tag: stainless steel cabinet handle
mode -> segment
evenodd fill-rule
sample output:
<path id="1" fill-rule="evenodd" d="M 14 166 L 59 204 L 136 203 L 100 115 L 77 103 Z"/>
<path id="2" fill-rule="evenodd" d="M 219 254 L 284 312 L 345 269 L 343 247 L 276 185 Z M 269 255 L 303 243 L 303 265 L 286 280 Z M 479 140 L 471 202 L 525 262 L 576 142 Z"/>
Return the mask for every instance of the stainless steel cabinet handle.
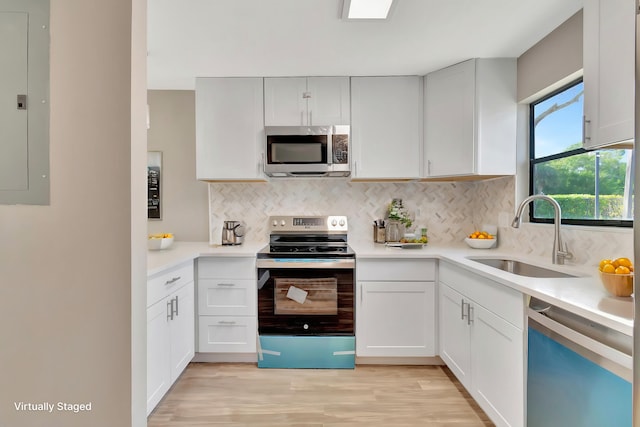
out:
<path id="1" fill-rule="evenodd" d="M 431 174 L 431 160 L 428 160 L 427 163 L 427 175 L 430 176 Z"/>
<path id="2" fill-rule="evenodd" d="M 218 283 L 217 286 L 224 287 L 233 287 L 236 285 L 233 283 Z"/>
<path id="3" fill-rule="evenodd" d="M 225 325 L 233 325 L 237 323 L 234 321 L 218 321 L 218 324 Z"/>
<path id="4" fill-rule="evenodd" d="M 467 303 L 463 300 L 465 299 L 461 299 L 461 320 L 464 320 L 465 318 L 465 305 L 469 306 L 469 303 Z"/>
<path id="5" fill-rule="evenodd" d="M 588 120 L 583 114 L 583 138 L 585 142 L 592 139 L 591 138 L 590 136 L 587 136 L 587 124 L 591 124 L 591 120 Z"/>
<path id="6" fill-rule="evenodd" d="M 472 307 L 469 302 L 467 305 L 468 306 L 467 313 L 467 325 L 471 325 L 472 321 L 473 323 L 472 315 L 473 307 Z"/>
<path id="7" fill-rule="evenodd" d="M 171 299 L 171 300 L 167 302 L 167 320 L 173 320 L 173 313 L 174 315 L 173 306 L 173 299 Z"/>
<path id="8" fill-rule="evenodd" d="M 304 111 L 301 111 L 300 113 L 301 117 L 300 122 L 301 126 L 304 126 L 305 125 L 304 120 Z"/>
<path id="9" fill-rule="evenodd" d="M 181 279 L 181 276 L 176 276 L 178 277 L 173 277 L 173 278 L 167 281 L 166 281 L 165 285 L 169 285 L 172 284 Z"/>
<path id="10" fill-rule="evenodd" d="M 309 114 L 309 126 L 312 126 L 313 125 L 312 116 L 312 112 L 310 109 Z"/>
<path id="11" fill-rule="evenodd" d="M 178 310 L 179 303 L 178 296 L 179 295 L 176 295 L 175 300 L 175 313 L 176 317 L 179 315 Z"/>

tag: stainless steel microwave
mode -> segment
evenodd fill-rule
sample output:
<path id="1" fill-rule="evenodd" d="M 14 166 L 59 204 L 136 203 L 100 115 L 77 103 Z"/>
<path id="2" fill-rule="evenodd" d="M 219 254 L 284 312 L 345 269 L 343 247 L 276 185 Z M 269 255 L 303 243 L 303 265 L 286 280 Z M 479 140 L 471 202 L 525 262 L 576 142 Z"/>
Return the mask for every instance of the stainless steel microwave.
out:
<path id="1" fill-rule="evenodd" d="M 265 126 L 266 140 L 265 174 L 272 177 L 314 177 L 318 176 L 345 177 L 350 175 L 350 127 L 346 125 L 338 125 L 334 126 Z"/>

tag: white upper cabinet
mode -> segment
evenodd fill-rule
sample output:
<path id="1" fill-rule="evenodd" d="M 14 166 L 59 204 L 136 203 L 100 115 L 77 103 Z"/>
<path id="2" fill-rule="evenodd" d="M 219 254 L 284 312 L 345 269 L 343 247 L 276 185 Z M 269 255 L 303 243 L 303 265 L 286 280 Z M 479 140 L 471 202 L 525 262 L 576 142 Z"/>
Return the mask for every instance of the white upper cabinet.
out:
<path id="1" fill-rule="evenodd" d="M 263 148 L 265 141 L 263 119 L 263 78 L 196 78 L 196 179 L 214 181 L 235 180 L 265 180 L 263 172 Z"/>
<path id="2" fill-rule="evenodd" d="M 635 21 L 635 0 L 585 0 L 583 15 L 584 37 L 583 52 L 584 74 L 584 147 L 590 149 L 602 147 L 634 139 L 634 95 Z"/>
<path id="3" fill-rule="evenodd" d="M 265 111 L 265 126 L 350 125 L 350 108 L 349 77 L 283 77 L 281 78 L 264 78 Z"/>
<path id="4" fill-rule="evenodd" d="M 351 77 L 351 97 L 352 119 L 351 131 L 353 156 L 354 161 L 352 175 L 356 179 L 414 179 L 420 177 L 422 136 L 422 78 L 418 76 L 392 77 Z"/>
<path id="5" fill-rule="evenodd" d="M 465 176 L 481 176 L 514 175 L 516 168 L 516 120 L 517 114 L 516 91 L 516 60 L 511 58 L 497 58 L 495 59 L 472 59 L 429 74 L 425 78 L 424 93 L 424 150 L 423 177 L 430 178 Z"/>

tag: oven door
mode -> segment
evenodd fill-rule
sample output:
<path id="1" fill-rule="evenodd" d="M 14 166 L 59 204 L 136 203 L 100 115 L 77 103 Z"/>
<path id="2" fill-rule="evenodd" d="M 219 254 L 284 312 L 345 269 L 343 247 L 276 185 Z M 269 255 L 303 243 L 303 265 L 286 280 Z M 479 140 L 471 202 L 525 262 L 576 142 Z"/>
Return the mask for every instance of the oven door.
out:
<path id="1" fill-rule="evenodd" d="M 258 259 L 258 330 L 260 335 L 337 335 L 354 336 L 354 259 Z"/>

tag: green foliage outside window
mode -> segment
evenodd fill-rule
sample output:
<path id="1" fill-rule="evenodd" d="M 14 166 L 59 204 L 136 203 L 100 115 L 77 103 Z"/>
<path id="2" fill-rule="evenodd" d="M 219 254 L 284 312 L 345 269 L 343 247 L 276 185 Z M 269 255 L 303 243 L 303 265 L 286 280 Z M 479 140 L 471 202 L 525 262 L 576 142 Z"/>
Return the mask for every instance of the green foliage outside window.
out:
<path id="1" fill-rule="evenodd" d="M 557 195 L 551 194 L 549 196 L 555 199 L 561 207 L 563 219 L 589 219 L 594 218 L 596 199 L 593 194 L 561 194 Z M 599 211 L 600 219 L 616 219 L 624 217 L 624 197 L 621 195 L 599 195 Z M 536 216 L 539 218 L 554 218 L 554 213 L 553 208 L 551 204 L 541 201 L 534 201 Z"/>

